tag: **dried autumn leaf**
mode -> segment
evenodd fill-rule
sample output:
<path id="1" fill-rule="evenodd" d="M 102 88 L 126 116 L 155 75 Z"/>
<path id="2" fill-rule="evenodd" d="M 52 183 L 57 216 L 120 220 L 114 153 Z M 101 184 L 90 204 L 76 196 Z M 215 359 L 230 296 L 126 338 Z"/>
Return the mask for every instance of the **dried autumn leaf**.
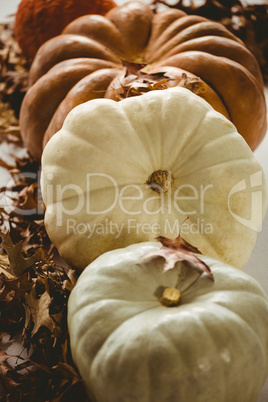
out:
<path id="1" fill-rule="evenodd" d="M 21 207 L 27 209 L 35 209 L 37 208 L 36 193 L 37 183 L 33 183 L 28 186 L 24 187 L 20 192 L 19 194 L 19 198 L 23 198 L 22 199 Z"/>
<path id="2" fill-rule="evenodd" d="M 180 233 L 177 238 L 171 239 L 161 236 L 160 236 L 155 239 L 161 242 L 162 246 L 159 250 L 149 253 L 143 256 L 142 260 L 150 258 L 163 257 L 165 261 L 163 269 L 163 273 L 167 271 L 174 268 L 177 262 L 185 261 L 193 265 L 202 271 L 207 273 L 210 278 L 214 281 L 214 278 L 209 266 L 196 256 L 195 254 L 201 254 L 199 250 L 195 247 L 190 244 L 182 238 Z"/>
<path id="3" fill-rule="evenodd" d="M 9 271 L 9 260 L 7 255 L 5 254 L 0 254 L 0 274 L 3 273 L 10 279 L 14 277 Z"/>
<path id="4" fill-rule="evenodd" d="M 67 274 L 68 278 L 63 283 L 63 288 L 66 289 L 71 292 L 73 289 L 78 279 L 77 274 L 75 270 L 69 270 Z"/>
<path id="5" fill-rule="evenodd" d="M 134 81 L 134 83 L 130 82 L 129 84 L 125 84 L 124 87 L 124 91 L 126 91 L 125 95 L 123 96 L 128 97 L 141 95 L 144 93 L 154 90 L 158 90 L 165 89 L 167 88 L 166 83 L 168 81 L 167 79 L 163 79 L 159 81 L 155 82 L 143 79 L 140 83 L 140 81 Z"/>
<path id="6" fill-rule="evenodd" d="M 5 363 L 8 358 L 10 357 L 5 351 L 0 349 L 0 364 Z"/>
<path id="7" fill-rule="evenodd" d="M 22 246 L 23 241 L 19 241 L 18 243 L 14 244 L 10 236 L 9 232 L 4 233 L 0 233 L 0 236 L 2 240 L 1 246 L 6 252 L 8 256 L 10 264 L 9 267 L 9 271 L 16 276 L 20 276 L 23 272 L 35 263 L 40 260 L 44 258 L 44 252 L 42 248 L 38 248 L 34 254 L 28 257 L 24 257 L 23 252 L 23 244 Z"/>
<path id="8" fill-rule="evenodd" d="M 182 75 L 182 79 L 178 85 L 179 87 L 183 87 L 200 96 L 202 96 L 202 94 L 206 92 L 208 86 L 207 85 L 207 84 L 198 77 L 188 77 L 186 73 L 183 73 Z"/>
<path id="9" fill-rule="evenodd" d="M 27 251 L 33 249 L 40 247 L 40 245 L 38 244 L 36 244 L 36 239 L 37 235 L 36 231 L 33 231 L 30 224 L 25 228 L 20 231 L 20 236 L 22 237 L 23 243 L 23 250 Z"/>
<path id="10" fill-rule="evenodd" d="M 1 382 L 5 389 L 9 391 L 15 388 L 19 385 L 11 376 L 12 372 L 12 368 L 10 366 L 7 361 L 11 356 L 7 354 L 4 350 L 0 350 L 0 376 Z"/>
<path id="11" fill-rule="evenodd" d="M 29 292 L 32 286 L 32 282 L 29 279 L 26 274 L 24 274 L 18 278 L 14 276 L 10 278 L 8 274 L 6 272 L 1 274 L 0 275 L 0 298 L 1 302 L 8 301 L 15 299 L 21 304 L 21 301 L 24 296 L 26 292 Z"/>
<path id="12" fill-rule="evenodd" d="M 25 328 L 29 327 L 32 321 L 34 326 L 31 332 L 31 336 L 34 336 L 40 328 L 40 327 L 44 326 L 48 328 L 52 333 L 55 325 L 53 320 L 49 313 L 49 309 L 51 302 L 51 297 L 46 290 L 40 297 L 41 298 L 37 298 L 36 291 L 36 284 L 32 288 L 30 293 L 25 295 L 25 301 L 24 305 L 26 314 L 25 324 Z"/>
<path id="13" fill-rule="evenodd" d="M 113 88 L 112 86 L 113 95 L 113 99 L 119 101 L 124 98 L 134 96 L 140 95 L 149 91 L 153 90 L 157 90 L 166 89 L 167 87 L 166 83 L 170 80 L 170 77 L 166 76 L 165 72 L 161 72 L 155 73 L 150 74 L 146 72 L 146 65 L 142 64 L 134 63 L 123 60 L 123 64 L 125 67 L 125 73 L 124 77 L 119 78 L 113 82 Z"/>

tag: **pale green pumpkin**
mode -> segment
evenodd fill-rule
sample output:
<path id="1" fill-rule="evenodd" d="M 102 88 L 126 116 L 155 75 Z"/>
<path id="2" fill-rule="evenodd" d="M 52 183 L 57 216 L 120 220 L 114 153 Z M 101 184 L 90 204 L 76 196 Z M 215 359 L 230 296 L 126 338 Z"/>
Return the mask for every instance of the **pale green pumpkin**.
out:
<path id="1" fill-rule="evenodd" d="M 241 268 L 248 259 L 256 240 L 257 232 L 266 210 L 266 186 L 261 167 L 243 138 L 237 132 L 233 124 L 201 98 L 184 88 L 175 87 L 169 89 L 152 91 L 141 96 L 124 99 L 120 102 L 104 99 L 97 99 L 78 106 L 69 113 L 61 130 L 49 142 L 43 151 L 41 184 L 43 197 L 46 207 L 45 222 L 48 234 L 63 258 L 72 265 L 81 269 L 101 254 L 112 249 L 143 241 L 152 241 L 158 234 L 175 238 L 183 221 L 189 216 L 182 229 L 182 235 L 189 242 L 196 245 L 201 252 Z"/>
<path id="2" fill-rule="evenodd" d="M 210 268 L 214 277 L 214 283 L 206 273 L 199 277 L 201 271 L 185 262 L 177 263 L 173 269 L 163 273 L 164 260 L 160 257 L 141 261 L 141 257 L 160 248 L 159 243 L 145 242 L 103 254 L 84 270 L 70 296 L 68 307 L 68 321 L 72 355 L 83 379 L 91 401 L 102 402 L 246 402 L 255 402 L 268 375 L 268 300 L 260 286 L 254 279 L 241 271 L 209 257 L 199 256 Z M 182 293 L 177 307 L 167 307 L 159 301 L 165 288 L 178 289 Z"/>

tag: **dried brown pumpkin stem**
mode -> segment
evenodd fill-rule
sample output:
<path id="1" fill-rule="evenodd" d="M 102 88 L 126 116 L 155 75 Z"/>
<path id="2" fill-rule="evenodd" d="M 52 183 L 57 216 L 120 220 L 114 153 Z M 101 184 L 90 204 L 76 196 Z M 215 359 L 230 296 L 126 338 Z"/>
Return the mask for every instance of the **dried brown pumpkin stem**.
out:
<path id="1" fill-rule="evenodd" d="M 180 300 L 181 292 L 176 288 L 171 288 L 167 287 L 169 288 L 165 288 L 163 293 L 160 299 L 159 300 L 161 304 L 167 307 L 173 307 L 178 306 Z"/>
<path id="2" fill-rule="evenodd" d="M 162 170 L 158 170 L 154 172 L 153 172 L 151 176 L 148 179 L 146 183 L 152 190 L 158 192 L 159 194 L 168 192 L 171 189 L 174 182 L 174 178 L 171 172 L 170 171 Z"/>

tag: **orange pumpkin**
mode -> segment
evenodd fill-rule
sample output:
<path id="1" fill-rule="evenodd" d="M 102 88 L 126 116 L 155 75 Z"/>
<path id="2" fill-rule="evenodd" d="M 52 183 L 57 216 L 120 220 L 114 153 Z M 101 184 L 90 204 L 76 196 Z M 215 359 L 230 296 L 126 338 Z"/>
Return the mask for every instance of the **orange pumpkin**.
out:
<path id="1" fill-rule="evenodd" d="M 139 2 L 129 2 L 108 12 L 105 17 L 98 15 L 89 15 L 78 18 L 67 26 L 62 34 L 48 41 L 39 50 L 30 69 L 30 87 L 23 101 L 20 118 L 22 136 L 31 154 L 37 159 L 41 158 L 42 148 L 53 134 L 59 130 L 68 112 L 77 105 L 91 99 L 102 97 L 117 99 L 152 89 L 181 85 L 188 87 L 208 101 L 213 107 L 231 120 L 253 150 L 258 146 L 266 132 L 266 107 L 261 73 L 257 61 L 241 41 L 220 24 L 199 16 L 188 16 L 180 10 L 168 9 L 154 14 L 148 6 Z M 131 63 L 142 63 L 145 67 L 137 72 L 133 72 Z"/>
<path id="2" fill-rule="evenodd" d="M 117 5 L 111 0 L 27 0 L 21 0 L 17 10 L 14 29 L 16 38 L 25 57 L 29 59 L 33 59 L 39 47 L 49 39 L 60 34 L 63 29 L 73 20 L 85 14 L 104 14 Z"/>

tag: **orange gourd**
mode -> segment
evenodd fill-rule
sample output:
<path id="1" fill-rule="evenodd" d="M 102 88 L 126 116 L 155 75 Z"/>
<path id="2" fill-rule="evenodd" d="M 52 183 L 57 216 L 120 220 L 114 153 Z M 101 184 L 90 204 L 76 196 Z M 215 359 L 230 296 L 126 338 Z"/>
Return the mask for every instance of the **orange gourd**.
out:
<path id="1" fill-rule="evenodd" d="M 81 16 L 87 14 L 104 14 L 117 5 L 111 0 L 21 0 L 17 10 L 15 21 L 15 35 L 23 53 L 28 59 L 32 59 L 41 45 L 49 39 L 60 34 L 62 30 L 66 27 L 68 23 Z"/>
<path id="2" fill-rule="evenodd" d="M 81 17 L 70 23 L 60 35 L 47 41 L 38 51 L 30 70 L 30 87 L 23 101 L 20 116 L 21 133 L 30 153 L 38 160 L 47 141 L 61 128 L 65 118 L 72 108 L 88 100 L 105 97 L 119 100 L 130 95 L 136 95 L 152 89 L 161 89 L 181 85 L 192 90 L 211 104 L 214 108 L 231 120 L 253 151 L 258 145 L 266 133 L 266 106 L 261 73 L 256 59 L 240 40 L 222 25 L 199 16 L 189 16 L 180 10 L 168 9 L 154 14 L 148 5 L 134 1 L 112 9 L 105 16 L 89 15 Z M 143 64 L 143 69 L 132 72 L 132 63 Z"/>

